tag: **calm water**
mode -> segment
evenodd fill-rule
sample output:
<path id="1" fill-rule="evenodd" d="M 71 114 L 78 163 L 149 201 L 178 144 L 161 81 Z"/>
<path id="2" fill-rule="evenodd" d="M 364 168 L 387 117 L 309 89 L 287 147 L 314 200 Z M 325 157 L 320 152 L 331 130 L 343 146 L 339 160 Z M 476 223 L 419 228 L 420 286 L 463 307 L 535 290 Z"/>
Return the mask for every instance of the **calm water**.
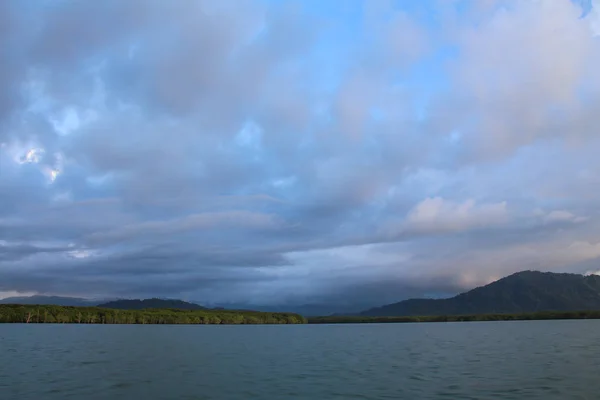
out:
<path id="1" fill-rule="evenodd" d="M 600 321 L 534 321 L 429 324 L 250 326 L 17 325 L 0 324 L 0 399 L 38 400 L 43 399 L 308 399 L 594 399 L 600 398 Z"/>

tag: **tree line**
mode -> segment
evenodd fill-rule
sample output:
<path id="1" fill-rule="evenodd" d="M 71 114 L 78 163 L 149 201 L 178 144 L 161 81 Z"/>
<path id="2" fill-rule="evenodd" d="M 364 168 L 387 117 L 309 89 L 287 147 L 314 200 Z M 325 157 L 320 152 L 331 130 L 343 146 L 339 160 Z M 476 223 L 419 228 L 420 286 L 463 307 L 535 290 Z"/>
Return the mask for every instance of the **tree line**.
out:
<path id="1" fill-rule="evenodd" d="M 46 305 L 22 305 L 9 304 L 0 306 L 0 323 L 68 323 L 91 324 L 302 324 L 307 322 L 301 315 L 290 313 L 277 313 L 228 310 L 197 310 L 163 309 L 124 310 L 95 307 L 81 307 Z"/>
<path id="2" fill-rule="evenodd" d="M 380 317 L 360 316 L 338 316 L 312 317 L 308 319 L 308 324 L 325 324 L 348 323 L 407 323 L 430 322 L 458 322 L 481 321 L 500 321 L 523 320 L 549 320 L 572 319 L 600 319 L 600 310 L 590 310 L 592 311 L 562 312 L 557 312 L 551 311 L 530 313 L 508 314 L 499 313 L 495 314 L 461 315 L 431 316 L 384 316 Z"/>

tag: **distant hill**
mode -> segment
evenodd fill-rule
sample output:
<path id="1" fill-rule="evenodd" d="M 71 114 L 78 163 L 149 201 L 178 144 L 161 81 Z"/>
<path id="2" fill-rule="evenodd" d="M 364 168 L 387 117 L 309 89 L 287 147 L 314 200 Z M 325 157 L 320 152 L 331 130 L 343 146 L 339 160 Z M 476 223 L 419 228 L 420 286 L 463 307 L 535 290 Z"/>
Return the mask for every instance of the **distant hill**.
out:
<path id="1" fill-rule="evenodd" d="M 0 304 L 18 304 L 29 305 L 33 304 L 46 305 L 73 306 L 96 306 L 106 308 L 139 310 L 146 308 L 173 308 L 189 310 L 214 309 L 215 310 L 249 310 L 267 312 L 287 312 L 296 313 L 306 316 L 319 316 L 330 315 L 337 312 L 350 312 L 353 308 L 349 306 L 344 307 L 328 304 L 282 305 L 270 305 L 247 303 L 238 303 L 214 304 L 208 307 L 199 306 L 196 302 L 187 302 L 179 300 L 166 300 L 157 298 L 141 300 L 137 299 L 131 300 L 93 300 L 71 297 L 49 296 L 35 295 L 33 296 L 11 297 L 0 300 Z"/>
<path id="2" fill-rule="evenodd" d="M 0 299 L 0 304 L 17 304 L 30 305 L 34 304 L 45 305 L 74 306 L 95 306 L 100 302 L 81 298 L 69 297 L 51 296 L 35 295 L 33 296 L 11 297 Z"/>
<path id="3" fill-rule="evenodd" d="M 506 277 L 494 282 L 447 299 L 411 299 L 367 310 L 359 314 L 365 316 L 419 316 L 504 313 L 526 313 L 542 311 L 565 311 L 600 310 L 600 276 L 593 275 L 585 276 L 576 274 L 524 271 Z"/>
<path id="4" fill-rule="evenodd" d="M 98 307 L 107 308 L 127 310 L 157 309 L 171 309 L 194 310 L 207 309 L 197 304 L 186 302 L 181 300 L 163 299 L 153 298 L 151 299 L 147 299 L 141 300 L 137 299 L 131 300 L 118 300 L 112 301 L 98 305 Z"/>

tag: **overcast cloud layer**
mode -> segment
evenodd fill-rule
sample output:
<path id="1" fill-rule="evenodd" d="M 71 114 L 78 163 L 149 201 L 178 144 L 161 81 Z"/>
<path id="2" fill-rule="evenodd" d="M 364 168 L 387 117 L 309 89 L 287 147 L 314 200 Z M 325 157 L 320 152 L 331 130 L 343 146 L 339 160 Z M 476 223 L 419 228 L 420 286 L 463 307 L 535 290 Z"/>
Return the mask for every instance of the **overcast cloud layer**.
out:
<path id="1" fill-rule="evenodd" d="M 294 303 L 334 302 L 376 305 L 409 297 L 453 294 L 523 269 L 585 273 L 600 270 L 600 4 L 569 0 L 461 1 L 193 1 L 189 0 L 21 1 L 0 1 L 0 296 L 34 293 L 91 297 L 175 297 L 205 302 Z"/>

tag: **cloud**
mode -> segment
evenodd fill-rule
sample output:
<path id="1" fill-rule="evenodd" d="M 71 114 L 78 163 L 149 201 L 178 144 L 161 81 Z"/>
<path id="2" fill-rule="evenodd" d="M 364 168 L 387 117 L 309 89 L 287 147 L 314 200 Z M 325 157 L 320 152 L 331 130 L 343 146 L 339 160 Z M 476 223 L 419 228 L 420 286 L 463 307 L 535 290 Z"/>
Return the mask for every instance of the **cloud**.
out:
<path id="1" fill-rule="evenodd" d="M 266 229 L 275 228 L 277 223 L 272 216 L 264 214 L 245 212 L 247 211 L 230 211 L 228 212 L 223 212 L 189 215 L 183 218 L 173 220 L 161 221 L 147 221 L 124 226 L 104 232 L 96 232 L 86 237 L 85 241 L 95 243 L 102 242 L 121 241 L 133 238 L 145 236 L 166 236 L 188 231 L 196 231 L 205 230 L 216 227 L 222 229 L 233 228 L 240 229 L 247 228 L 251 230 L 256 229 Z"/>
<path id="2" fill-rule="evenodd" d="M 593 77 L 592 66 L 597 60 L 598 46 L 591 34 L 589 25 L 580 20 L 581 11 L 574 3 L 567 1 L 543 1 L 539 2 L 511 2 L 510 6 L 495 13 L 492 18 L 479 29 L 465 32 L 462 39 L 463 56 L 455 70 L 464 89 L 471 98 L 472 105 L 477 107 L 478 121 L 464 134 L 474 141 L 474 151 L 483 156 L 500 156 L 509 154 L 517 148 L 542 139 L 586 135 L 591 134 L 585 128 L 574 131 L 567 126 L 582 121 L 581 111 L 590 103 L 581 100 L 580 93 L 593 97 L 597 96 L 597 80 Z M 486 132 L 479 136 L 475 130 Z"/>
<path id="3" fill-rule="evenodd" d="M 562 210 L 555 210 L 550 212 L 543 216 L 544 221 L 547 223 L 562 222 L 566 222 L 577 223 L 585 221 L 587 219 L 584 217 L 578 216 L 568 211 Z"/>
<path id="4" fill-rule="evenodd" d="M 420 202 L 410 210 L 403 225 L 403 230 L 423 234 L 434 233 L 444 233 L 459 232 L 481 228 L 492 228 L 496 226 L 502 225 L 508 222 L 509 216 L 507 209 L 507 203 L 503 202 L 486 204 L 478 204 L 472 199 L 460 203 L 447 200 L 440 197 L 428 198 Z"/>
<path id="5" fill-rule="evenodd" d="M 316 302 L 375 304 L 411 296 L 450 294 L 524 268 L 585 272 L 592 270 L 600 235 L 598 194 L 589 188 L 598 185 L 598 111 L 600 44 L 596 31 L 597 3 L 587 10 L 568 0 L 447 2 L 358 2 L 335 8 L 310 2 L 212 1 L 107 1 L 92 3 L 53 1 L 39 3 L 10 1 L 0 2 L 0 86 L 0 291 L 85 296 L 170 296 L 210 302 L 225 301 Z"/>
<path id="6" fill-rule="evenodd" d="M 3 243 L 0 242 L 0 261 L 9 261 L 16 260 L 37 254 L 44 253 L 60 253 L 69 250 L 69 248 L 65 246 L 36 246 L 28 244 L 10 244 L 5 242 Z"/>

